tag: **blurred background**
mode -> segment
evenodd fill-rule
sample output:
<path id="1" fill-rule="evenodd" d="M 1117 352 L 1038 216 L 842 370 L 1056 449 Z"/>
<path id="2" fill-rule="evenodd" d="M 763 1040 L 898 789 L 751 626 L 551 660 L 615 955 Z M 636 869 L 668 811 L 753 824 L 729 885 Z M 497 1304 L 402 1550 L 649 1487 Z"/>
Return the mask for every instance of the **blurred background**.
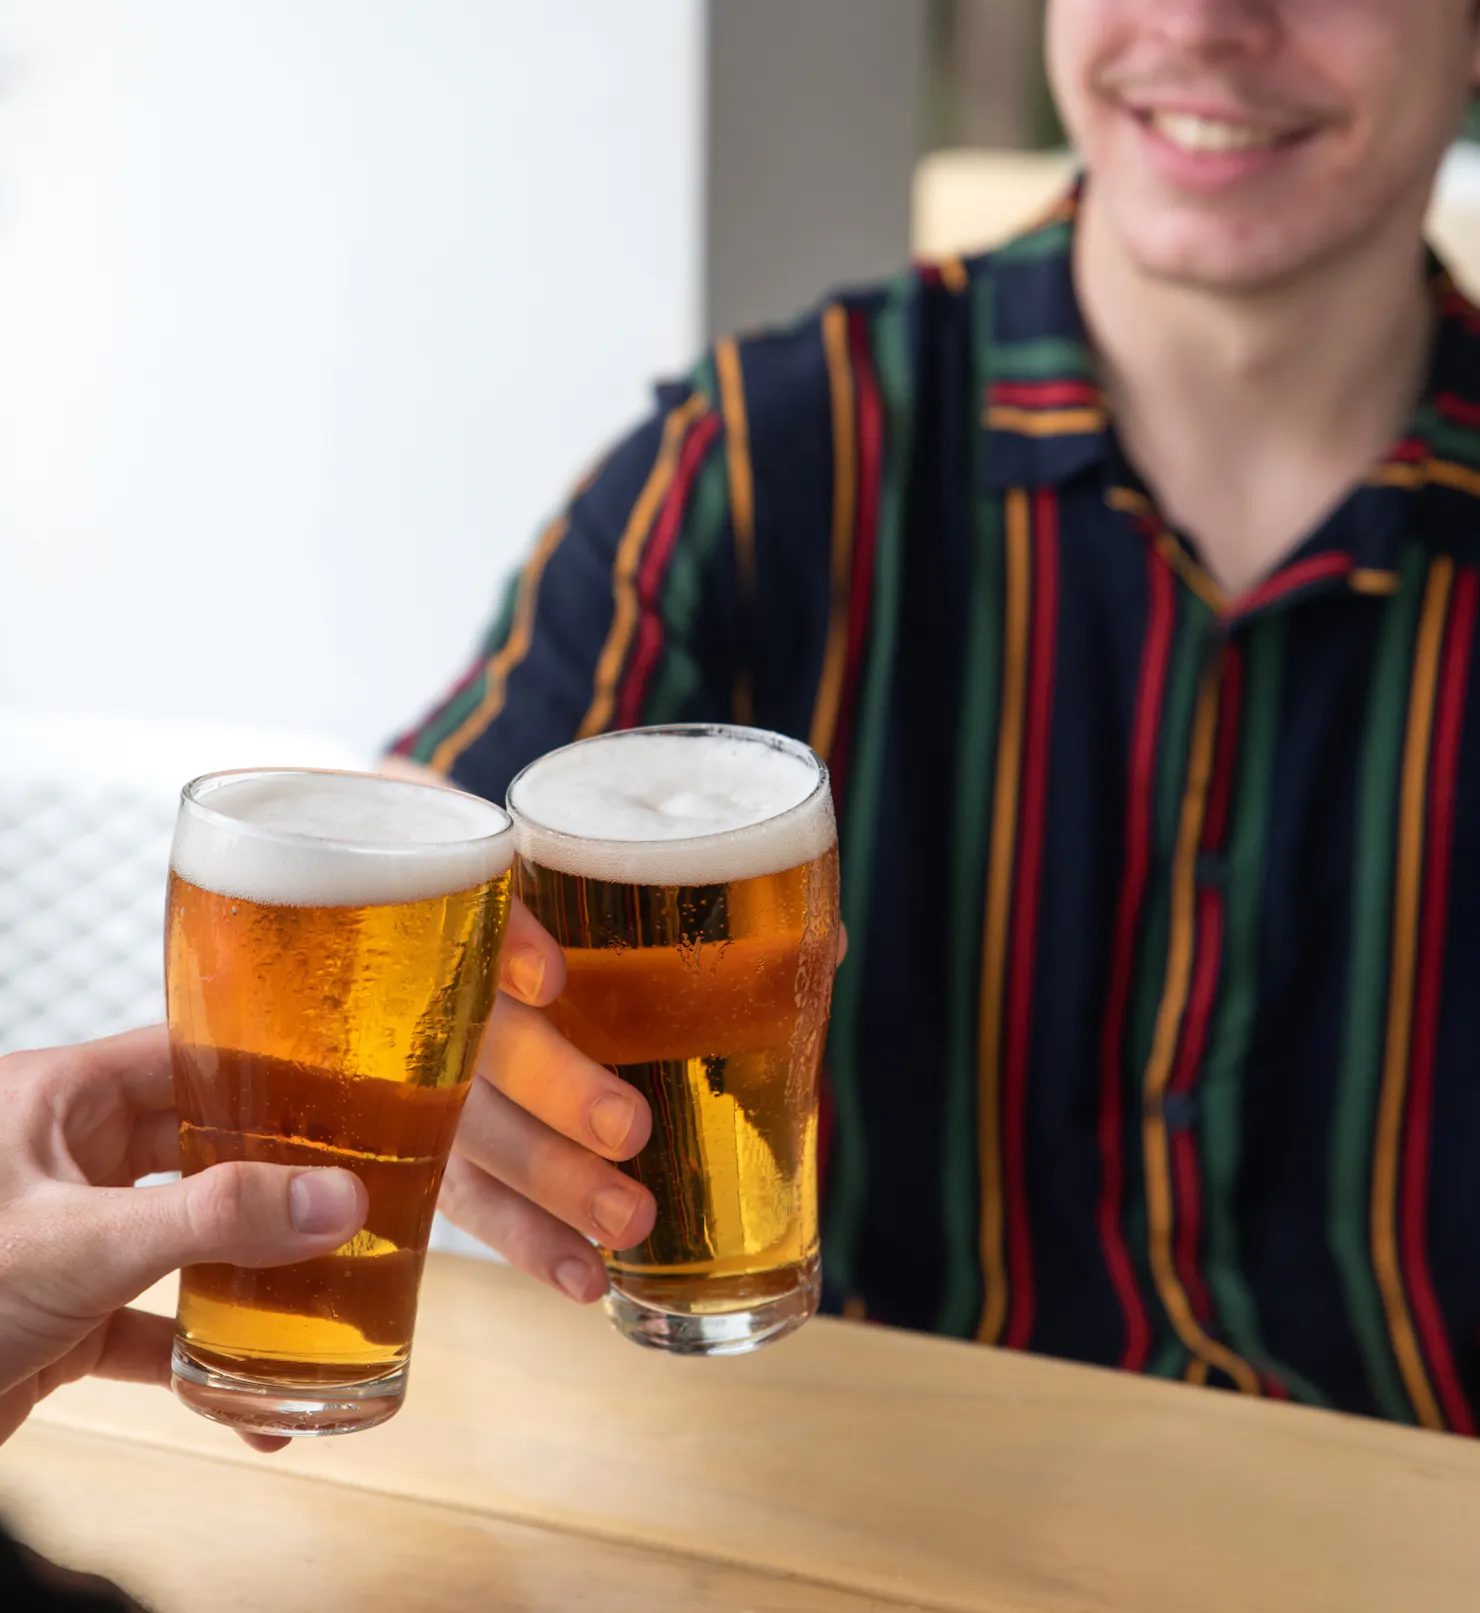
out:
<path id="1" fill-rule="evenodd" d="M 714 333 L 788 315 L 836 284 L 890 272 L 909 258 L 989 245 L 1046 203 L 1070 171 L 1043 82 L 1036 0 L 44 0 L 0 0 L 0 1051 L 109 1030 L 158 1013 L 160 902 L 174 796 L 184 778 L 213 767 L 281 762 L 364 766 L 466 663 L 507 574 L 575 475 L 641 409 L 653 379 L 683 369 Z M 1462 152 L 1446 168 L 1440 233 L 1473 260 L 1474 171 Z"/>

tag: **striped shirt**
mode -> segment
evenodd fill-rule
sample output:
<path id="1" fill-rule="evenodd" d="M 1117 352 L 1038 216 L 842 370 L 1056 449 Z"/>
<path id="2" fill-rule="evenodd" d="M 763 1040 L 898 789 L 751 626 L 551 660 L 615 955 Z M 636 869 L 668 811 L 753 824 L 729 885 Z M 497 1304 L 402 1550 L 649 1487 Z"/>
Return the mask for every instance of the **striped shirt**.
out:
<path id="1" fill-rule="evenodd" d="M 849 955 L 837 982 L 827 1073 L 824 1240 L 827 1304 L 850 1315 L 1469 1433 L 1480 1407 L 1480 700 L 1472 695 L 1480 548 L 1480 316 L 1434 267 L 1442 320 L 1428 389 L 1404 439 L 1273 574 L 1237 597 L 1222 591 L 1124 459 L 1107 415 L 1071 287 L 1072 201 L 1035 231 L 990 256 L 932 266 L 832 301 L 792 326 L 720 343 L 589 478 L 539 541 L 469 672 L 397 749 L 495 799 L 524 762 L 578 735 L 648 722 L 740 719 L 806 739 L 830 762 L 839 809 Z"/>

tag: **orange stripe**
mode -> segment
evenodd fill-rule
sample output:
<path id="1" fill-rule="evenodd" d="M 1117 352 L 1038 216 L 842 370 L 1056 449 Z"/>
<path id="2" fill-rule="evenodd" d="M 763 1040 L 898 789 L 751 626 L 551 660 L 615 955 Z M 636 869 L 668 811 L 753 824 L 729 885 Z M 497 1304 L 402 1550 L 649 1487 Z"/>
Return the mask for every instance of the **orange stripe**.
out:
<path id="1" fill-rule="evenodd" d="M 737 566 L 745 608 L 752 610 L 756 599 L 757 581 L 753 480 L 743 376 L 736 340 L 725 337 L 716 345 L 715 360 L 720 392 L 720 405 L 725 427 L 725 448 L 731 520 L 735 538 Z M 746 725 L 754 721 L 754 699 L 749 667 L 737 671 L 731 698 L 735 720 Z"/>
<path id="2" fill-rule="evenodd" d="M 1146 496 L 1132 489 L 1115 486 L 1107 490 L 1106 503 L 1112 508 L 1142 521 L 1158 523 L 1151 536 L 1157 551 L 1175 573 L 1208 608 L 1221 613 L 1228 603 L 1227 597 L 1219 586 L 1192 558 L 1169 530 L 1160 525 L 1155 507 Z"/>
<path id="3" fill-rule="evenodd" d="M 1112 486 L 1106 493 L 1106 502 L 1113 509 L 1142 518 L 1148 518 L 1154 515 L 1154 507 L 1146 496 L 1134 490 L 1118 486 Z"/>
<path id="4" fill-rule="evenodd" d="M 735 535 L 739 576 L 748 601 L 754 601 L 756 581 L 753 486 L 744 385 L 737 345 L 733 338 L 724 338 L 715 348 L 715 361 L 719 384 L 721 409 L 726 433 L 725 448 L 732 522 Z"/>
<path id="5" fill-rule="evenodd" d="M 938 263 L 937 268 L 944 286 L 954 294 L 960 294 L 968 288 L 969 278 L 962 259 L 954 255 L 943 259 Z"/>
<path id="6" fill-rule="evenodd" d="M 529 651 L 539 588 L 544 568 L 570 528 L 568 515 L 562 515 L 546 527 L 523 571 L 519 585 L 513 622 L 507 642 L 487 662 L 485 694 L 476 710 L 434 750 L 428 766 L 445 774 L 464 750 L 481 736 L 503 707 L 509 675 Z M 579 497 L 587 482 L 572 497 Z"/>
<path id="7" fill-rule="evenodd" d="M 1410 489 L 1420 488 L 1424 483 L 1426 467 L 1422 464 L 1409 464 L 1397 462 L 1377 467 L 1367 478 L 1369 485 L 1388 486 Z"/>
<path id="8" fill-rule="evenodd" d="M 846 666 L 853 549 L 856 532 L 856 434 L 853 381 L 848 348 L 847 313 L 840 304 L 831 304 L 823 311 L 822 328 L 831 395 L 834 456 L 834 478 L 830 612 L 821 675 L 809 734 L 811 747 L 825 759 L 829 754 L 835 737 Z"/>
<path id="9" fill-rule="evenodd" d="M 645 543 L 677 468 L 681 446 L 690 427 L 708 406 L 702 395 L 695 393 L 672 411 L 666 419 L 656 463 L 633 508 L 616 553 L 613 571 L 614 618 L 595 671 L 593 700 L 576 733 L 579 738 L 603 731 L 612 718 L 617 684 L 639 619 L 636 577 Z"/>
<path id="10" fill-rule="evenodd" d="M 1371 595 L 1391 595 L 1399 592 L 1400 580 L 1397 574 L 1393 572 L 1366 568 L 1354 568 L 1348 578 L 1349 584 L 1354 592 Z"/>
<path id="11" fill-rule="evenodd" d="M 1209 1378 L 1209 1366 L 1206 1360 L 1199 1357 L 1194 1359 L 1189 1363 L 1185 1373 L 1185 1382 L 1195 1386 L 1206 1386 Z"/>
<path id="12" fill-rule="evenodd" d="M 1145 1073 L 1143 1129 L 1150 1265 L 1165 1311 L 1183 1342 L 1197 1357 L 1229 1374 L 1243 1391 L 1259 1394 L 1258 1374 L 1241 1358 L 1208 1336 L 1198 1323 L 1175 1269 L 1172 1247 L 1173 1215 L 1167 1135 L 1162 1103 L 1174 1060 L 1191 979 L 1196 898 L 1196 858 L 1205 816 L 1214 749 L 1222 665 L 1209 669 L 1199 692 L 1190 747 L 1188 780 L 1182 807 L 1172 873 L 1172 910 L 1166 981 L 1156 1021 L 1152 1050 Z"/>
<path id="13" fill-rule="evenodd" d="M 986 1342 L 996 1341 L 1005 1319 L 1007 1300 L 1003 1245 L 1003 1175 L 1000 1124 L 1002 1026 L 1007 966 L 1007 951 L 1024 739 L 1031 594 L 1028 495 L 1016 488 L 1006 498 L 1006 598 L 1003 678 L 985 908 L 978 1059 L 981 1202 L 980 1241 L 985 1303 L 977 1335 Z"/>
<path id="14" fill-rule="evenodd" d="M 1029 410 L 1007 405 L 998 405 L 986 409 L 985 424 L 991 429 L 1009 431 L 1032 437 L 1091 434 L 1103 431 L 1107 422 L 1106 412 L 1100 408 L 1075 408 L 1051 410 Z"/>
<path id="15" fill-rule="evenodd" d="M 1464 466 L 1449 461 L 1429 460 L 1423 468 L 1429 480 L 1476 497 L 1480 497 L 1480 474 Z"/>
<path id="16" fill-rule="evenodd" d="M 1415 1411 L 1425 1428 L 1446 1427 L 1429 1381 L 1406 1301 L 1395 1233 L 1397 1170 L 1407 1083 L 1415 984 L 1428 760 L 1443 636 L 1454 572 L 1454 561 L 1444 556 L 1431 565 L 1418 631 L 1401 783 L 1387 1035 L 1374 1153 L 1370 1227 L 1374 1264 L 1395 1354 Z"/>
<path id="17" fill-rule="evenodd" d="M 1157 532 L 1155 539 L 1156 548 L 1166 562 L 1199 599 L 1220 614 L 1227 606 L 1229 600 L 1221 588 L 1196 562 L 1170 532 L 1163 528 Z"/>

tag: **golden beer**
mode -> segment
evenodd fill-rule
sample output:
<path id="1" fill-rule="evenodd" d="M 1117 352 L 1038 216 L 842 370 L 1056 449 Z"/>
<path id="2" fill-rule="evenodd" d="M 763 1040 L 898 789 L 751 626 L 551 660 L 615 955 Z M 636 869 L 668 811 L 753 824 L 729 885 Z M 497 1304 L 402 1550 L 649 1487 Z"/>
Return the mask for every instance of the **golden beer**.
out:
<path id="1" fill-rule="evenodd" d="M 327 1256 L 267 1270 L 200 1264 L 182 1273 L 174 1367 L 177 1393 L 205 1415 L 263 1432 L 330 1432 L 371 1425 L 394 1413 L 403 1392 L 420 1278 L 438 1190 L 494 994 L 497 953 L 507 919 L 512 845 L 507 816 L 498 808 L 452 791 L 352 774 L 266 771 L 212 776 L 187 788 L 177 828 L 166 911 L 166 984 L 183 1168 L 187 1175 L 224 1161 L 245 1160 L 300 1167 L 339 1166 L 358 1174 L 370 1197 L 367 1224 L 351 1241 Z"/>
<path id="2" fill-rule="evenodd" d="M 682 727 L 625 732 L 582 742 L 533 764 L 511 787 L 518 894 L 564 948 L 568 983 L 548 1016 L 577 1047 L 643 1092 L 653 1113 L 653 1138 L 626 1169 L 656 1196 L 657 1218 L 652 1235 L 637 1248 L 605 1252 L 611 1286 L 607 1307 L 621 1330 L 642 1342 L 685 1353 L 734 1353 L 791 1330 L 815 1311 L 818 1295 L 817 1088 L 838 940 L 837 840 L 824 768 L 806 747 L 749 729 Z"/>

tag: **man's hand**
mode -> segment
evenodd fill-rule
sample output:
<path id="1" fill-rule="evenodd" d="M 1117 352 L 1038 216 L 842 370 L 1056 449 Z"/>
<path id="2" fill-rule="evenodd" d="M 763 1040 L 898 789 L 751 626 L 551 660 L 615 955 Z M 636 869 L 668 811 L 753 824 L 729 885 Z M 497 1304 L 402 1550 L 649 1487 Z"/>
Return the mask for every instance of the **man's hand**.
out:
<path id="1" fill-rule="evenodd" d="M 88 1374 L 168 1385 L 173 1322 L 125 1307 L 145 1288 L 181 1265 L 217 1261 L 252 1267 L 282 1265 L 328 1253 L 359 1231 L 369 1207 L 365 1188 L 351 1172 L 243 1163 L 222 1164 L 175 1183 L 143 1189 L 130 1185 L 143 1175 L 180 1168 L 168 1039 L 162 1025 L 75 1047 L 16 1054 L 0 1059 L 0 1441 L 9 1436 L 41 1398 L 60 1385 Z M 263 1450 L 287 1443 L 254 1437 L 248 1441 Z"/>
<path id="2" fill-rule="evenodd" d="M 603 1263 L 590 1239 L 618 1249 L 632 1246 L 649 1235 L 656 1212 L 652 1194 L 612 1163 L 632 1158 L 648 1140 L 652 1120 L 643 1095 L 563 1040 L 539 1009 L 559 996 L 566 977 L 561 949 L 517 900 L 513 905 L 500 961 L 500 988 L 442 1189 L 440 1208 L 448 1218 L 494 1248 L 517 1267 L 586 1304 L 602 1296 L 607 1286 Z"/>

